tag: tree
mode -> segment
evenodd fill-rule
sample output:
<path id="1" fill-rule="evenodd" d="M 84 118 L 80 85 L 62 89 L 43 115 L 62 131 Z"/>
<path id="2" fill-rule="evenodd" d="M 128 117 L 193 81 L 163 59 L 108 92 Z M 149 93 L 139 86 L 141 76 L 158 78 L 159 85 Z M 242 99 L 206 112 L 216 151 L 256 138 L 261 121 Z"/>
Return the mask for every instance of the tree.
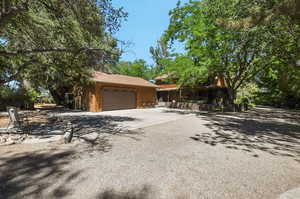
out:
<path id="1" fill-rule="evenodd" d="M 238 13 L 242 16 L 238 20 L 220 21 L 221 23 L 233 28 L 250 28 L 259 25 L 264 25 L 273 23 L 278 20 L 284 18 L 290 22 L 288 23 L 296 24 L 300 25 L 300 2 L 297 0 L 286 0 L 280 1 L 276 0 L 260 1 L 244 0 L 242 1 L 237 1 L 236 6 Z"/>
<path id="2" fill-rule="evenodd" d="M 269 43 L 269 47 L 272 51 L 272 55 L 275 56 L 287 65 L 291 65 L 300 69 L 297 63 L 300 59 L 299 50 L 300 52 L 300 39 L 299 41 L 300 35 L 299 27 L 300 25 L 300 2 L 295 0 L 275 1 L 277 0 L 261 1 L 249 1 L 237 1 L 234 6 L 234 13 L 236 17 L 231 19 L 219 19 L 218 24 L 237 31 L 242 30 L 246 30 L 258 28 L 265 27 L 265 34 L 269 34 L 269 39 L 273 41 Z"/>
<path id="3" fill-rule="evenodd" d="M 179 80 L 176 83 L 182 86 L 196 87 L 203 83 L 203 82 L 207 82 L 209 77 L 209 72 L 206 67 L 202 67 L 198 65 L 195 64 L 195 62 L 192 57 L 187 56 L 183 55 L 176 55 L 178 56 L 173 59 L 168 59 L 162 60 L 162 63 L 165 67 L 164 73 L 167 74 L 172 74 L 173 77 L 177 77 L 175 78 Z"/>
<path id="4" fill-rule="evenodd" d="M 9 40 L 18 33 L 19 39 L 22 39 L 23 43 L 15 44 L 12 49 L 6 48 L 10 45 L 1 45 L 0 55 L 4 56 L 13 56 L 47 52 L 63 52 L 78 53 L 78 51 L 106 51 L 106 48 L 99 48 L 91 45 L 93 41 L 92 36 L 104 36 L 106 30 L 111 33 L 115 32 L 119 29 L 122 19 L 128 15 L 122 9 L 114 9 L 110 0 L 44 0 L 37 1 L 33 0 L 2 0 L 0 7 L 0 30 L 2 40 Z M 85 34 L 84 42 L 78 43 L 78 38 Z M 30 40 L 25 43 L 24 39 Z M 63 47 L 62 44 L 69 44 Z M 52 31 L 48 32 L 50 28 Z"/>
<path id="5" fill-rule="evenodd" d="M 0 34 L 0 83 L 6 83 L 13 80 L 21 81 L 24 79 L 31 81 L 32 85 L 37 87 L 42 86 L 50 90 L 51 93 L 58 104 L 62 103 L 64 97 L 64 93 L 69 91 L 73 86 L 87 81 L 91 70 L 105 70 L 110 66 L 116 63 L 121 53 L 117 46 L 117 39 L 113 38 L 112 34 L 120 28 L 121 21 L 128 15 L 121 9 L 117 9 L 113 8 L 110 0 L 43 0 L 39 1 L 29 0 L 18 0 L 10 1 L 6 0 L 1 3 Z"/>
<path id="6" fill-rule="evenodd" d="M 157 46 L 155 47 L 150 47 L 150 52 L 152 56 L 152 58 L 155 62 L 156 66 L 156 73 L 158 74 L 166 69 L 165 68 L 164 62 L 171 59 L 170 58 L 171 54 L 170 55 L 168 47 L 166 43 L 163 37 L 158 41 L 157 42 Z"/>
<path id="7" fill-rule="evenodd" d="M 261 104 L 268 105 L 283 106 L 293 108 L 300 106 L 300 70 L 292 66 L 283 65 L 279 61 L 278 64 L 275 64 L 271 67 L 259 74 L 258 78 L 256 80 L 257 85 L 261 88 L 262 92 L 258 92 L 257 102 Z"/>
<path id="8" fill-rule="evenodd" d="M 165 34 L 165 39 L 171 43 L 176 40 L 185 43 L 188 56 L 193 58 L 195 62 L 195 66 L 207 68 L 210 74 L 215 76 L 220 75 L 224 76 L 228 86 L 229 96 L 231 105 L 235 101 L 238 89 L 248 82 L 253 80 L 260 72 L 269 67 L 274 63 L 278 62 L 278 57 L 273 55 L 275 49 L 272 44 L 274 40 L 273 31 L 279 30 L 280 25 L 272 26 L 263 25 L 240 29 L 227 26 L 219 22 L 226 21 L 232 21 L 234 18 L 238 20 L 243 18 L 240 8 L 237 6 L 240 1 L 230 0 L 204 0 L 200 1 L 192 1 L 183 6 L 179 6 L 170 12 L 171 18 L 169 27 Z M 281 37 L 286 37 L 284 41 L 294 45 L 294 42 L 289 39 L 284 32 Z M 295 53 L 295 48 L 291 47 L 290 53 Z"/>
<path id="9" fill-rule="evenodd" d="M 116 68 L 115 73 L 136 77 L 138 77 L 142 78 L 146 80 L 151 80 L 154 78 L 153 75 L 153 69 L 151 66 L 147 65 L 146 61 L 140 59 L 132 62 L 122 62 L 122 61 L 118 63 Z"/>

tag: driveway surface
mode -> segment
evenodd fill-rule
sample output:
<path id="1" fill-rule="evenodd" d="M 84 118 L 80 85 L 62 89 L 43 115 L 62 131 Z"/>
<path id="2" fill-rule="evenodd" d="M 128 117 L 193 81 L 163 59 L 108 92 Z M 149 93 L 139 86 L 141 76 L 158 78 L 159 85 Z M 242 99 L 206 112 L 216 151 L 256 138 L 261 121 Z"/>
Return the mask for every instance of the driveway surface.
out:
<path id="1" fill-rule="evenodd" d="M 130 121 L 124 120 L 123 125 L 133 130 L 127 131 L 120 131 L 114 134 L 105 133 L 94 140 L 89 139 L 77 140 L 71 145 L 62 145 L 57 142 L 52 143 L 15 145 L 0 148 L 0 198 L 58 198 L 134 199 L 235 199 L 272 199 L 283 198 L 297 192 L 300 182 L 300 143 L 299 113 L 281 112 L 281 110 L 268 110 L 262 109 L 243 114 L 192 114 L 187 112 L 165 109 L 151 109 L 142 111 L 137 110 L 116 112 L 111 112 L 110 117 L 122 117 L 137 118 Z M 121 119 L 112 121 L 122 123 Z M 300 198 L 294 195 L 294 199 Z"/>
<path id="2" fill-rule="evenodd" d="M 109 134 L 114 134 L 122 132 L 131 131 L 172 121 L 178 120 L 192 115 L 192 111 L 186 111 L 180 110 L 176 111 L 165 108 L 154 108 L 152 109 L 141 109 L 125 110 L 101 112 L 96 113 L 77 111 L 69 110 L 57 111 L 53 110 L 49 111 L 41 111 L 40 115 L 46 115 L 51 118 L 55 118 L 55 122 L 45 123 L 45 119 L 40 123 L 33 122 L 31 129 L 32 134 L 37 136 L 32 136 L 31 139 L 26 140 L 25 143 L 31 144 L 32 143 L 36 143 L 54 141 L 60 140 L 62 137 L 68 121 L 72 122 L 77 135 L 82 138 L 93 139 L 100 135 Z"/>
<path id="3" fill-rule="evenodd" d="M 103 118 L 105 121 L 105 117 L 115 119 L 113 123 L 124 129 L 131 130 L 161 124 L 172 121 L 180 119 L 192 115 L 192 111 L 177 110 L 175 111 L 171 109 L 163 108 L 155 108 L 151 109 L 140 109 L 126 110 L 110 111 L 94 113 L 88 112 L 75 112 L 59 113 L 55 116 L 63 118 L 74 117 L 79 117 L 83 118 L 96 117 Z"/>

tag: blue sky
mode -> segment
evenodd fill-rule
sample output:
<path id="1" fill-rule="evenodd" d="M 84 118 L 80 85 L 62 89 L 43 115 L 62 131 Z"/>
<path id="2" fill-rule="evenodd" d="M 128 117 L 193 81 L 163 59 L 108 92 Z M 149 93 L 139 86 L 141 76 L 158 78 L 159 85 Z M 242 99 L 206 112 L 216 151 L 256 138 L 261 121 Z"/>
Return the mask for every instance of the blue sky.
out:
<path id="1" fill-rule="evenodd" d="M 116 34 L 117 38 L 124 41 L 128 41 L 134 43 L 126 50 L 129 51 L 122 56 L 122 60 L 127 61 L 132 61 L 136 59 L 142 59 L 146 60 L 150 64 L 154 63 L 149 52 L 149 48 L 152 46 L 156 46 L 156 41 L 159 40 L 164 31 L 166 30 L 169 24 L 169 11 L 177 6 L 177 0 L 113 0 L 115 7 L 123 7 L 129 14 L 127 21 L 123 23 L 121 30 Z"/>

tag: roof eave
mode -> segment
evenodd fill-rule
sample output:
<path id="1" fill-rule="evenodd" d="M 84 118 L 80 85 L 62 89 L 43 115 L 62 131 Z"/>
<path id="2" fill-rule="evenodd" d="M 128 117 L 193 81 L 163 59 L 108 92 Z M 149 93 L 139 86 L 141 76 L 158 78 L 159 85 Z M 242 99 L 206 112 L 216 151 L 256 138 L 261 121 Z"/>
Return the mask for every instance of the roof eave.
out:
<path id="1" fill-rule="evenodd" d="M 159 88 L 158 86 L 154 85 L 153 86 L 151 85 L 148 86 L 144 85 L 131 84 L 121 83 L 107 82 L 93 79 L 94 82 L 97 83 L 107 84 L 120 85 L 133 86 L 137 87 L 152 88 Z"/>

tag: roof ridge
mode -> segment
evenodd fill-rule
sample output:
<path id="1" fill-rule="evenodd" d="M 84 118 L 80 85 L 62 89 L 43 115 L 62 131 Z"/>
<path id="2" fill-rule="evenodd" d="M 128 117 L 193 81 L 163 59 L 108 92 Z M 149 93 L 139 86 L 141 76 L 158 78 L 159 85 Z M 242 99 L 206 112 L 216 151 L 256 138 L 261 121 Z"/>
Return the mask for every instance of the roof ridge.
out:
<path id="1" fill-rule="evenodd" d="M 121 84 L 134 86 L 147 87 L 154 87 L 152 88 L 159 87 L 149 81 L 144 79 L 141 77 L 137 77 L 119 74 L 110 74 L 98 71 L 95 71 L 92 79 L 97 82 L 107 83 L 116 84 Z"/>

